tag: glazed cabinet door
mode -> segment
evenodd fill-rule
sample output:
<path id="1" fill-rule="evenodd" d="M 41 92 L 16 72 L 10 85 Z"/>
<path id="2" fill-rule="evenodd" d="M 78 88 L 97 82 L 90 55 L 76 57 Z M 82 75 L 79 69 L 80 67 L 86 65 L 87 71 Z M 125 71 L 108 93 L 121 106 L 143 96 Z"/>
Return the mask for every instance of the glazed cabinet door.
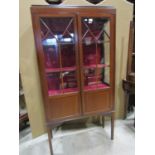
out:
<path id="1" fill-rule="evenodd" d="M 114 89 L 114 53 L 113 49 L 114 43 L 114 37 L 113 33 L 114 29 L 114 19 L 113 15 L 109 14 L 105 14 L 99 13 L 101 14 L 95 14 L 90 16 L 90 14 L 80 14 L 78 18 L 79 27 L 80 51 L 80 55 L 81 59 L 80 63 L 82 70 L 81 69 L 82 89 L 82 93 L 83 113 L 86 114 L 100 112 L 106 112 L 110 111 L 113 107 L 112 102 L 112 97 Z"/>
<path id="2" fill-rule="evenodd" d="M 37 14 L 33 15 L 33 21 L 36 44 L 39 62 L 39 66 L 44 96 L 45 104 L 45 109 L 48 122 L 57 119 L 62 119 L 75 116 L 80 115 L 80 108 L 81 110 L 80 103 L 81 103 L 80 98 L 80 88 L 79 73 L 78 50 L 77 45 L 78 47 L 77 38 L 77 28 L 76 17 L 74 14 L 68 13 L 54 12 L 56 13 L 52 12 L 47 14 Z"/>

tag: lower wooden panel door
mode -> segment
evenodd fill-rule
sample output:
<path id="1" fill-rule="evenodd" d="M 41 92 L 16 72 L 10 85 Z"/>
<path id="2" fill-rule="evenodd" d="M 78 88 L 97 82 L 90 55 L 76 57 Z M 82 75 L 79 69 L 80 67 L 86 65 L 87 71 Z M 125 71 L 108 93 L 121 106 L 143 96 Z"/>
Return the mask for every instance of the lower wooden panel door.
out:
<path id="1" fill-rule="evenodd" d="M 80 104 L 81 106 L 80 101 L 81 103 L 80 98 L 79 92 L 78 94 L 74 94 L 56 97 L 51 98 L 50 97 L 49 102 L 46 109 L 47 117 L 48 121 L 51 121 L 68 118 L 80 115 Z"/>
<path id="2" fill-rule="evenodd" d="M 84 102 L 83 105 L 83 110 L 84 114 L 95 113 L 103 112 L 107 112 L 110 111 L 112 106 L 110 97 L 111 95 L 109 90 L 99 90 L 97 91 L 88 92 L 84 92 L 83 97 L 84 98 L 83 101 Z"/>

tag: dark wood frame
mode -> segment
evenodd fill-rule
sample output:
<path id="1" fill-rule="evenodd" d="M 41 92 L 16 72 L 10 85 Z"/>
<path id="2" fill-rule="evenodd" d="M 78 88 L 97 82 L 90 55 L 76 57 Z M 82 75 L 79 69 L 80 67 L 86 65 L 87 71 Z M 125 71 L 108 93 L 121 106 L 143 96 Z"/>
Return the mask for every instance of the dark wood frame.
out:
<path id="1" fill-rule="evenodd" d="M 52 137 L 52 133 L 50 129 L 55 127 L 63 123 L 63 122 L 82 118 L 91 116 L 96 115 L 102 116 L 109 115 L 111 116 L 111 139 L 115 138 L 114 137 L 114 123 L 115 105 L 114 107 L 115 93 L 115 36 L 116 10 L 112 7 L 88 7 L 82 6 L 84 7 L 72 6 L 56 6 L 58 7 L 52 6 L 32 6 L 31 9 L 32 19 L 34 34 L 36 48 L 40 75 L 42 90 L 43 95 L 46 118 L 46 124 L 47 128 L 50 147 L 51 155 L 53 154 L 51 139 Z M 39 18 L 41 16 L 47 16 L 68 17 L 70 16 L 74 18 L 74 24 L 76 40 L 76 44 L 75 47 L 77 52 L 76 56 L 76 60 L 80 63 L 77 65 L 78 69 L 78 73 L 79 79 L 78 77 L 79 93 L 71 93 L 58 96 L 48 96 L 47 89 L 45 74 L 44 59 L 43 50 L 41 45 L 40 24 L 38 24 Z M 85 15 L 89 17 L 106 17 L 110 18 L 110 87 L 102 90 L 98 90 L 86 92 L 83 91 L 83 84 L 82 80 L 83 76 L 80 70 L 83 66 L 82 65 L 82 48 L 80 39 L 81 33 L 81 24 L 80 17 Z M 52 118 L 48 112 L 49 105 L 50 105 L 58 99 L 67 99 L 66 101 L 72 100 L 72 102 L 75 102 L 74 97 L 76 97 L 76 103 L 78 107 L 78 111 L 74 115 L 66 116 L 65 115 L 60 118 Z M 85 102 L 84 97 L 86 94 L 91 96 L 95 93 L 100 96 L 107 94 L 105 97 L 101 98 L 100 102 L 108 102 L 108 108 L 95 111 L 85 111 Z"/>
<path id="2" fill-rule="evenodd" d="M 135 42 L 134 40 L 135 36 L 134 33 L 135 35 L 134 21 L 131 21 L 130 23 L 129 38 L 128 51 L 128 55 L 127 70 L 127 75 L 126 73 L 127 77 L 126 76 L 127 80 L 129 80 L 133 82 L 135 81 L 135 72 L 132 71 L 132 67 L 133 63 L 132 65 L 133 61 L 132 63 L 133 57 L 135 57 L 135 51 L 134 46 Z"/>
<path id="3" fill-rule="evenodd" d="M 130 95 L 135 95 L 135 72 L 132 71 L 133 56 L 134 58 L 135 56 L 135 51 L 134 47 L 135 41 L 135 34 L 134 21 L 131 21 L 130 23 L 129 36 L 128 51 L 127 68 L 126 79 L 123 79 L 122 84 L 123 89 L 125 92 L 125 96 L 124 113 L 124 119 L 128 118 L 127 117 L 129 103 L 129 99 Z"/>

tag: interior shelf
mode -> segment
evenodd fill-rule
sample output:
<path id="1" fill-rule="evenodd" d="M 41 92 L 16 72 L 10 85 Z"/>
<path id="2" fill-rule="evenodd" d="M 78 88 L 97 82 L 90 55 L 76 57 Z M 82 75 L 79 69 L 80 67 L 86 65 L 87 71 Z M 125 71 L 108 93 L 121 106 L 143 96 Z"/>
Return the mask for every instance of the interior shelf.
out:
<path id="1" fill-rule="evenodd" d="M 75 43 L 73 42 L 65 42 L 67 43 L 63 42 L 59 42 L 59 45 L 75 45 Z M 43 43 L 43 46 L 46 47 L 55 47 L 55 45 L 53 44 L 47 44 Z M 58 45 L 57 44 L 57 46 L 58 46 Z"/>
<path id="2" fill-rule="evenodd" d="M 50 68 L 46 69 L 46 73 L 58 72 L 65 71 L 75 71 L 76 69 L 75 65 L 74 67 L 70 67 L 58 68 Z"/>
<path id="3" fill-rule="evenodd" d="M 93 44 L 97 44 L 110 43 L 110 40 L 105 40 L 107 41 L 103 40 L 97 40 L 99 41 L 94 42 L 96 41 L 84 41 L 81 43 L 88 45 Z"/>
<path id="4" fill-rule="evenodd" d="M 104 64 L 96 64 L 98 65 L 94 64 L 90 64 L 92 65 L 85 65 L 84 68 L 86 69 L 93 68 L 97 68 L 110 67 L 110 65 Z"/>
<path id="5" fill-rule="evenodd" d="M 109 88 L 111 87 L 106 84 L 102 84 L 104 83 L 95 85 L 84 86 L 84 90 L 88 91 L 91 90 L 104 89 Z"/>
<path id="6" fill-rule="evenodd" d="M 76 92 L 78 92 L 78 88 L 65 88 L 67 89 L 57 90 L 49 90 L 48 92 L 49 96 L 53 96 L 58 95 L 69 93 Z"/>

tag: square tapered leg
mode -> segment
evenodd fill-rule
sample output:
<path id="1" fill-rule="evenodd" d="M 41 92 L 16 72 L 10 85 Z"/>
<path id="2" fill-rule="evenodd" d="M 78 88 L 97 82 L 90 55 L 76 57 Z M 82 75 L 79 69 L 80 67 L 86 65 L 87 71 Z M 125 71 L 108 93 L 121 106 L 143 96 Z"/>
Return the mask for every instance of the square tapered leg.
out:
<path id="1" fill-rule="evenodd" d="M 114 138 L 114 125 L 115 113 L 112 113 L 111 116 L 111 140 L 115 139 Z"/>
<path id="2" fill-rule="evenodd" d="M 50 151 L 50 155 L 53 155 L 53 151 L 52 142 L 52 132 L 51 128 L 47 128 L 48 136 L 49 145 Z"/>

